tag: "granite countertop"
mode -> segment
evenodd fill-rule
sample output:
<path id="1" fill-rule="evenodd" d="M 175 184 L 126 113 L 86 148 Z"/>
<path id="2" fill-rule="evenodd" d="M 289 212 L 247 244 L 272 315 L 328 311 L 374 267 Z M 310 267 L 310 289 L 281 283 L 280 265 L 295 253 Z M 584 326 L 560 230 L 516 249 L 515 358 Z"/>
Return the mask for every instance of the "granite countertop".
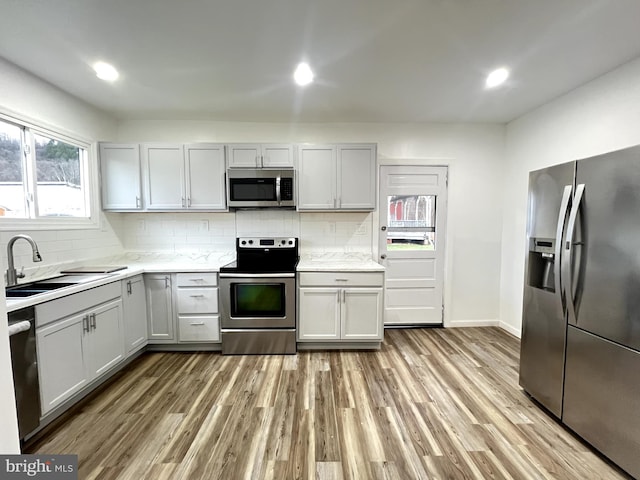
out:
<path id="1" fill-rule="evenodd" d="M 349 253 L 328 252 L 324 253 L 314 253 L 301 255 L 297 270 L 310 272 L 315 271 L 357 271 L 370 272 L 374 271 L 381 272 L 385 271 L 385 267 L 374 261 L 370 254 L 360 253 Z"/>
<path id="2" fill-rule="evenodd" d="M 128 278 L 143 273 L 204 272 L 218 272 L 221 267 L 235 260 L 235 252 L 188 253 L 170 252 L 128 252 L 121 255 L 69 263 L 32 268 L 26 278 L 21 280 L 20 284 L 47 279 L 51 279 L 61 275 L 61 271 L 76 267 L 87 266 L 124 266 L 128 268 L 107 274 L 83 274 L 81 280 L 76 285 L 29 297 L 7 299 L 6 303 L 8 312 L 66 296 L 85 290 Z M 77 279 L 81 277 L 74 275 Z"/>
<path id="3" fill-rule="evenodd" d="M 219 268 L 235 260 L 235 251 L 219 251 L 207 253 L 153 252 L 128 252 L 115 256 L 48 266 L 31 268 L 27 277 L 19 283 L 23 284 L 44 279 L 50 279 L 61 275 L 61 271 L 76 267 L 93 266 L 107 267 L 112 266 L 126 266 L 127 268 L 106 274 L 86 274 L 76 285 L 29 297 L 7 299 L 6 303 L 8 312 L 76 293 L 85 290 L 128 278 L 143 273 L 212 272 L 219 272 Z M 384 267 L 373 260 L 370 254 L 326 252 L 324 253 L 311 253 L 301 255 L 297 270 L 302 272 L 327 271 L 384 272 Z"/>

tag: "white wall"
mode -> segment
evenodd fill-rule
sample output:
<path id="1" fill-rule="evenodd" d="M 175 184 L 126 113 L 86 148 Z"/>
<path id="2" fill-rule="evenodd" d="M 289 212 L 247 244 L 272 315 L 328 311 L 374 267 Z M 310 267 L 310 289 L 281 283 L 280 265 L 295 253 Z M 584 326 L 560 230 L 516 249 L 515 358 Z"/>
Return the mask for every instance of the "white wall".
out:
<path id="1" fill-rule="evenodd" d="M 280 142 L 303 143 L 368 142 L 377 143 L 380 163 L 405 162 L 415 164 L 449 165 L 449 212 L 447 229 L 445 295 L 445 321 L 447 325 L 456 325 L 497 323 L 499 316 L 499 285 L 501 240 L 504 127 L 499 125 L 435 124 L 294 124 L 217 122 L 209 121 L 131 120 L 119 122 L 117 140 L 124 142 Z M 378 221 L 377 214 L 355 215 L 338 213 L 312 214 L 300 213 L 299 218 L 303 249 L 375 250 Z M 125 214 L 124 228 L 121 234 L 126 248 L 130 248 L 138 242 L 149 241 L 162 249 L 162 240 L 140 231 L 139 220 L 144 217 Z M 184 232 L 181 227 L 166 243 L 168 249 L 180 248 L 184 243 Z M 174 222 L 174 214 L 154 214 L 149 220 L 156 229 L 165 221 Z M 366 237 L 354 235 L 360 224 L 366 225 Z M 210 220 L 210 227 L 218 222 Z"/>
<path id="2" fill-rule="evenodd" d="M 99 111 L 5 61 L 0 58 L 0 112 L 11 115 L 91 142 L 112 137 L 116 129 L 115 120 Z M 79 230 L 73 231 L 57 230 L 29 232 L 39 244 L 45 265 L 80 258 L 86 255 L 102 254 L 111 248 L 121 249 L 120 243 L 108 222 L 102 222 L 102 230 Z M 0 453 L 20 453 L 15 415 L 13 385 L 11 373 L 9 345 L 7 339 L 4 291 L 0 298 L 0 389 Z M 16 265 L 32 265 L 30 251 L 26 242 L 18 242 L 16 246 L 17 257 Z M 3 273 L 6 268 L 6 245 L 10 237 L 15 233 L 24 233 L 4 230 L 0 235 L 0 256 Z"/>
<path id="3" fill-rule="evenodd" d="M 500 316 L 506 328 L 515 334 L 520 334 L 522 306 L 525 251 L 527 188 L 529 171 L 568 161 L 591 156 L 634 145 L 640 143 L 640 58 L 625 65 L 510 123 L 507 127 L 503 208 L 504 215 L 502 242 L 501 297 Z"/>

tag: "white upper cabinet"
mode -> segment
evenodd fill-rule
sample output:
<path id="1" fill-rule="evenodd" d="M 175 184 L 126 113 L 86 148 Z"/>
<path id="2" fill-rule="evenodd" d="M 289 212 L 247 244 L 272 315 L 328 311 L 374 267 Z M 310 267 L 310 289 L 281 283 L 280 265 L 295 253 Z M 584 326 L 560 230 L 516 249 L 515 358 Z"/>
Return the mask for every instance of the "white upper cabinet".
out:
<path id="1" fill-rule="evenodd" d="M 225 175 L 226 171 L 225 167 L 224 146 L 219 144 L 190 144 L 185 146 L 185 170 L 187 199 L 186 201 L 188 209 L 221 210 L 226 210 Z"/>
<path id="2" fill-rule="evenodd" d="M 101 186 L 102 192 L 102 209 L 107 210 L 138 210 L 142 209 L 140 162 L 140 152 L 138 144 L 123 144 L 101 143 L 99 147 L 100 155 Z"/>
<path id="3" fill-rule="evenodd" d="M 336 202 L 339 209 L 352 210 L 374 210 L 376 202 L 376 149 L 374 145 L 339 145 L 337 149 L 337 187 L 338 197 Z"/>
<path id="4" fill-rule="evenodd" d="M 301 146 L 299 152 L 298 199 L 298 210 L 330 210 L 336 208 L 336 146 Z"/>
<path id="5" fill-rule="evenodd" d="M 143 145 L 142 152 L 145 181 L 145 196 L 146 208 L 150 210 L 161 210 L 186 208 L 185 182 L 184 175 L 184 150 L 181 144 L 175 145 Z"/>
<path id="6" fill-rule="evenodd" d="M 342 144 L 340 145 L 303 145 L 299 147 L 299 183 L 298 210 L 325 210 L 366 211 L 375 209 L 376 153 L 376 144 Z"/>
<path id="7" fill-rule="evenodd" d="M 227 147 L 229 168 L 294 168 L 293 146 L 290 144 L 229 144 Z"/>
<path id="8" fill-rule="evenodd" d="M 225 174 L 224 149 L 222 145 L 214 144 L 147 144 L 142 147 L 143 168 L 145 183 L 145 201 L 147 210 L 178 210 L 185 209 L 222 210 L 226 209 L 224 174 Z"/>

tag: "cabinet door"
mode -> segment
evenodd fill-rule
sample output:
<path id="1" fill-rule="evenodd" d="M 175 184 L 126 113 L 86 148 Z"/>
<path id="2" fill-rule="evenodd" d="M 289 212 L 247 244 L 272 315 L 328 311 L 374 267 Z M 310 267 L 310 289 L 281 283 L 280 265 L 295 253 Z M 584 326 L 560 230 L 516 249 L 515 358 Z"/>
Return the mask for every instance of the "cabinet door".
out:
<path id="1" fill-rule="evenodd" d="M 225 170 L 224 146 L 212 144 L 194 144 L 185 146 L 186 176 L 186 204 L 189 209 L 226 210 Z"/>
<path id="2" fill-rule="evenodd" d="M 259 144 L 231 144 L 227 146 L 228 152 L 229 168 L 256 168 L 261 166 L 260 164 L 261 150 Z"/>
<path id="3" fill-rule="evenodd" d="M 376 155 L 375 145 L 347 145 L 338 147 L 337 152 L 337 204 L 339 209 L 352 210 L 374 210 L 376 197 L 375 181 Z"/>
<path id="4" fill-rule="evenodd" d="M 43 415 L 62 403 L 83 388 L 88 382 L 87 371 L 85 367 L 83 352 L 83 336 L 89 335 L 87 314 L 83 313 L 49 325 L 37 330 L 36 335 L 41 402 Z"/>
<path id="5" fill-rule="evenodd" d="M 122 293 L 125 339 L 125 348 L 127 354 L 135 352 L 146 345 L 147 341 L 147 310 L 144 283 L 142 275 L 127 280 L 123 280 L 123 289 Z"/>
<path id="6" fill-rule="evenodd" d="M 299 288 L 299 306 L 298 341 L 332 341 L 339 340 L 340 336 L 340 306 L 339 299 L 341 290 L 334 288 Z"/>
<path id="7" fill-rule="evenodd" d="M 138 210 L 142 208 L 140 172 L 140 153 L 138 144 L 114 144 L 102 143 L 99 148 L 100 154 L 101 187 L 102 193 L 102 209 L 107 210 Z"/>
<path id="8" fill-rule="evenodd" d="M 145 197 L 147 209 L 152 210 L 181 209 L 186 207 L 186 196 L 184 190 L 185 181 L 184 176 L 184 154 L 182 145 L 143 145 L 143 162 L 145 181 Z"/>
<path id="9" fill-rule="evenodd" d="M 344 340 L 364 340 L 377 341 L 382 340 L 383 336 L 382 305 L 383 292 L 382 288 L 374 289 L 355 288 L 342 290 L 342 307 L 341 338 Z"/>
<path id="10" fill-rule="evenodd" d="M 261 166 L 265 168 L 294 168 L 293 151 L 293 147 L 289 144 L 266 144 L 262 146 L 262 153 Z"/>
<path id="11" fill-rule="evenodd" d="M 145 277 L 145 283 L 147 302 L 148 324 L 148 335 L 149 343 L 160 343 L 167 342 L 171 343 L 175 340 L 174 329 L 174 321 L 171 282 L 171 277 L 167 274 L 147 274 Z"/>
<path id="12" fill-rule="evenodd" d="M 298 210 L 333 210 L 336 206 L 336 196 L 335 192 L 336 180 L 336 148 L 332 146 L 300 146 L 298 159 L 300 174 L 298 178 Z"/>
<path id="13" fill-rule="evenodd" d="M 100 376 L 125 358 L 124 340 L 121 298 L 100 306 L 89 312 L 90 334 L 84 336 L 85 356 L 85 363 L 88 368 L 88 375 L 90 380 Z"/>

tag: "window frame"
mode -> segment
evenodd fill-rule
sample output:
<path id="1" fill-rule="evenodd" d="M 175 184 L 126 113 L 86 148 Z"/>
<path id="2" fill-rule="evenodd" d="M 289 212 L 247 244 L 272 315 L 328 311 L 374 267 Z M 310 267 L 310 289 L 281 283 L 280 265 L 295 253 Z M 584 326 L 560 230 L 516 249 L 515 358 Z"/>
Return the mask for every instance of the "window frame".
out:
<path id="1" fill-rule="evenodd" d="M 0 112 L 0 121 L 18 126 L 23 131 L 21 152 L 23 168 L 23 181 L 25 192 L 31 197 L 27 209 L 30 218 L 0 217 L 0 231 L 24 230 L 89 229 L 100 229 L 100 206 L 98 200 L 99 186 L 97 172 L 97 143 L 91 141 L 73 133 L 38 122 Z M 38 216 L 37 199 L 37 188 L 35 146 L 34 134 L 47 137 L 83 149 L 85 158 L 81 160 L 81 177 L 84 189 L 85 206 L 89 211 L 89 217 Z M 29 150 L 28 154 L 24 154 L 25 145 Z"/>

